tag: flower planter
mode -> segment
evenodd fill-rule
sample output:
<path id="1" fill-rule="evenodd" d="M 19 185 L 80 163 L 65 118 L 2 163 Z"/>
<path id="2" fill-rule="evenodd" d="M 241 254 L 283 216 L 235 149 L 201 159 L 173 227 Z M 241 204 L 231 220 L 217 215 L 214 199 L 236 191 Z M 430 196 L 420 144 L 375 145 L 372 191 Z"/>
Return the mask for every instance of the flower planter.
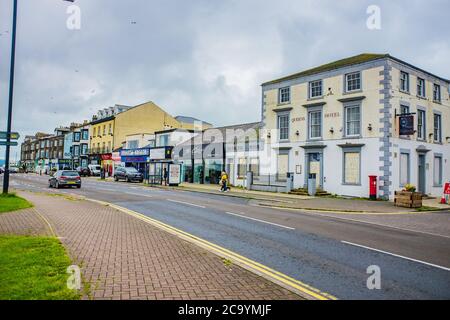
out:
<path id="1" fill-rule="evenodd" d="M 401 207 L 414 208 L 421 208 L 422 206 L 422 193 L 403 191 L 396 191 L 395 194 L 395 206 Z"/>

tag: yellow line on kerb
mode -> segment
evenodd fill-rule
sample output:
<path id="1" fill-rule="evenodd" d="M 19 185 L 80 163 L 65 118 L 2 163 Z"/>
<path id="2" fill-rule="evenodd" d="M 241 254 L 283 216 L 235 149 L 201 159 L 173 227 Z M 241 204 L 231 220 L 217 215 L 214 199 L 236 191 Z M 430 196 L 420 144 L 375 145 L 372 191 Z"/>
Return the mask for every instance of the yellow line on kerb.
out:
<path id="1" fill-rule="evenodd" d="M 203 239 L 154 219 L 129 209 L 113 204 L 106 202 L 93 199 L 85 199 L 87 200 L 111 207 L 115 209 L 123 212 L 171 233 L 177 235 L 203 247 L 207 248 L 221 255 L 224 255 L 238 262 L 287 286 L 295 289 L 317 300 L 337 300 L 337 298 L 327 293 L 321 291 L 286 275 L 261 264 L 222 247 L 207 241 Z"/>

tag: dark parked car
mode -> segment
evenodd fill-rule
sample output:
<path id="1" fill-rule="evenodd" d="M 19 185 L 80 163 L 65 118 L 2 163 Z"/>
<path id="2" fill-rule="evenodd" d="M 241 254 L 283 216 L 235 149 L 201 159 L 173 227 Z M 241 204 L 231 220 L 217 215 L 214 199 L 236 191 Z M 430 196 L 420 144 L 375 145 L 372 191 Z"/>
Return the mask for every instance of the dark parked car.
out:
<path id="1" fill-rule="evenodd" d="M 123 168 L 125 167 L 120 167 L 115 169 L 114 177 L 115 181 L 124 180 L 128 182 L 132 182 L 134 181 L 139 182 L 143 182 L 143 174 L 139 172 L 134 168 L 133 167 L 129 167 Z"/>
<path id="2" fill-rule="evenodd" d="M 81 188 L 81 178 L 77 171 L 73 171 L 61 170 L 55 173 L 49 180 L 49 187 L 51 188 L 53 187 L 58 189 L 62 187 L 72 187 L 74 186 L 78 188 Z"/>
<path id="3" fill-rule="evenodd" d="M 79 175 L 82 177 L 90 176 L 91 174 L 89 168 L 76 167 L 78 168 L 76 169 Z"/>

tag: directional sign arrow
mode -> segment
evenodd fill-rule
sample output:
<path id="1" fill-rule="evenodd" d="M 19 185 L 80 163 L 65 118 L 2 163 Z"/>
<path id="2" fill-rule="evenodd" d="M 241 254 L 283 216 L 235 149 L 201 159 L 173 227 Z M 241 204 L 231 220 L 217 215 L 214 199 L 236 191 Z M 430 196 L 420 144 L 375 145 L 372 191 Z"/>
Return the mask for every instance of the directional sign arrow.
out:
<path id="1" fill-rule="evenodd" d="M 10 135 L 10 139 L 13 140 L 18 140 L 20 137 L 19 133 L 15 132 L 12 132 Z M 0 132 L 0 139 L 7 139 L 8 133 L 6 132 Z"/>
<path id="2" fill-rule="evenodd" d="M 10 146 L 18 146 L 18 142 L 11 141 L 9 144 Z M 0 141 L 0 146 L 7 146 L 8 144 L 6 141 Z"/>

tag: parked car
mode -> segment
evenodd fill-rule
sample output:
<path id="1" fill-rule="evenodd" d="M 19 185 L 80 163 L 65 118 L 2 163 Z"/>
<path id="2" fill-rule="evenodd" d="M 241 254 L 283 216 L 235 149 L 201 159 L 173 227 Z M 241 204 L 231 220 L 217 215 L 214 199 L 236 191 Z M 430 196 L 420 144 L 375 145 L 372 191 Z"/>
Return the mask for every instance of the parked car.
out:
<path id="1" fill-rule="evenodd" d="M 9 172 L 12 174 L 20 173 L 19 172 L 19 168 L 14 166 L 12 166 L 9 168 Z"/>
<path id="2" fill-rule="evenodd" d="M 134 181 L 139 182 L 143 182 L 143 174 L 138 171 L 133 167 L 117 167 L 115 171 L 114 176 L 114 180 L 117 181 L 121 180 L 125 180 L 128 182 L 132 182 Z"/>
<path id="3" fill-rule="evenodd" d="M 62 187 L 70 187 L 74 186 L 78 188 L 81 188 L 81 178 L 77 171 L 73 171 L 60 170 L 55 173 L 49 180 L 49 187 L 52 188 L 56 188 L 58 189 Z"/>
<path id="4" fill-rule="evenodd" d="M 100 176 L 101 174 L 101 166 L 99 165 L 88 165 L 88 169 L 89 169 L 91 177 L 92 176 Z"/>
<path id="5" fill-rule="evenodd" d="M 0 167 L 0 174 L 3 174 L 4 172 L 4 167 Z"/>
<path id="6" fill-rule="evenodd" d="M 76 170 L 82 178 L 83 177 L 90 176 L 90 172 L 89 168 L 77 167 Z"/>

